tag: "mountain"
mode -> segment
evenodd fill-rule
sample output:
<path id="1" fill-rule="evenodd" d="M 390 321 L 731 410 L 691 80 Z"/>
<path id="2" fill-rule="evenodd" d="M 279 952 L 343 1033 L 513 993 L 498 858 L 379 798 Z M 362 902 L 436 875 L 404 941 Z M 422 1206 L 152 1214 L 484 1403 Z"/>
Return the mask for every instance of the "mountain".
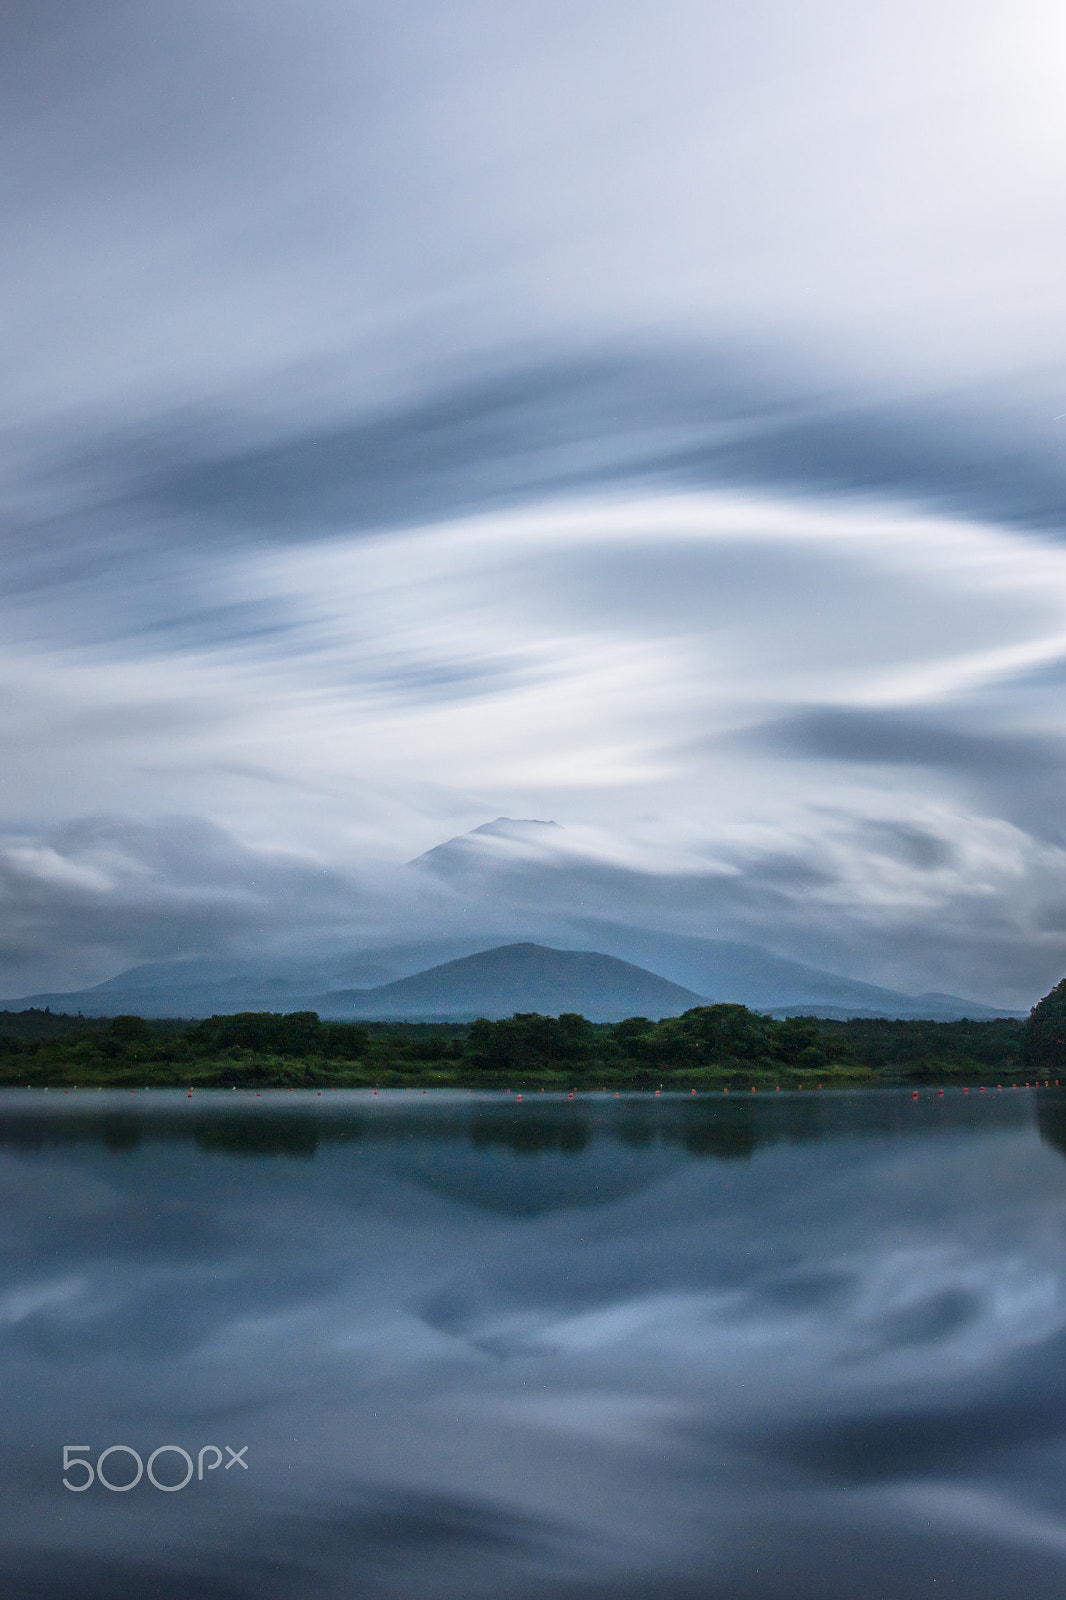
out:
<path id="1" fill-rule="evenodd" d="M 316 1008 L 324 1015 L 370 1019 L 506 1017 L 516 1012 L 578 1012 L 594 1021 L 612 1021 L 637 1014 L 657 1019 L 706 1003 L 699 995 L 638 966 L 597 952 L 554 949 L 531 943 L 516 943 L 481 952 L 372 989 L 337 991 L 319 996 Z"/>
<path id="2" fill-rule="evenodd" d="M 1018 1014 L 953 995 L 927 992 L 917 996 L 819 969 L 743 942 L 671 934 L 612 924 L 594 923 L 591 919 L 576 930 L 601 949 L 639 964 L 652 964 L 671 979 L 719 1001 L 730 1001 L 773 1014 L 815 1014 L 826 1017 L 871 1016 L 949 1020 L 965 1017 L 976 1019 Z"/>
<path id="3" fill-rule="evenodd" d="M 221 968 L 218 962 L 184 960 L 143 964 L 89 989 L 32 995 L 0 1001 L 0 1008 L 16 1011 L 48 1008 L 57 1013 L 103 1016 L 131 1013 L 152 1017 L 193 1017 L 249 1010 L 315 1010 L 326 1017 L 383 1017 L 510 1015 L 517 1010 L 578 1011 L 593 1019 L 676 1014 L 694 1005 L 726 1000 L 778 1015 L 814 1014 L 826 1017 L 872 1016 L 942 1020 L 1018 1015 L 945 994 L 911 995 L 827 973 L 775 956 L 755 946 L 590 923 L 589 932 L 612 953 L 555 949 L 527 942 L 482 950 L 417 971 L 423 961 L 456 946 L 455 938 L 394 947 L 348 958 L 341 971 L 310 963 L 281 976 L 249 966 Z M 405 976 L 371 986 L 352 987 L 352 978 L 365 984 L 399 969 Z M 642 956 L 673 976 L 661 976 L 634 959 Z"/>
<path id="4" fill-rule="evenodd" d="M 702 996 L 779 1014 L 945 1019 L 1024 1015 L 950 994 L 910 994 L 814 967 L 746 942 L 670 932 L 642 924 L 674 920 L 680 905 L 694 916 L 693 876 L 626 867 L 602 852 L 595 836 L 545 820 L 500 817 L 427 851 L 399 870 L 388 893 L 402 913 L 393 927 L 419 927 L 419 935 L 402 943 L 302 952 L 299 958 L 191 958 L 145 963 L 88 989 L 0 1000 L 9 1009 L 41 1008 L 92 1015 L 198 1016 L 247 1010 L 319 1010 L 321 1014 L 368 1015 L 472 1015 L 502 1004 L 504 991 L 517 997 L 508 1009 L 583 1010 L 569 979 L 520 982 L 514 973 L 501 988 L 488 979 L 469 990 L 463 960 L 489 958 L 501 949 L 538 948 L 556 956 L 613 962 L 677 991 L 672 999 L 660 988 L 648 1000 L 621 1000 L 636 989 L 591 987 L 589 1004 L 619 1015 L 684 1010 Z M 715 924 L 714 885 L 699 885 L 704 926 Z"/>
<path id="5" fill-rule="evenodd" d="M 284 1011 L 302 1009 L 310 988 L 321 987 L 321 973 L 317 983 L 301 974 L 282 976 L 237 966 L 229 968 L 216 960 L 173 960 L 148 963 L 128 970 L 95 986 L 77 991 L 41 993 L 6 1002 L 9 1009 L 46 1008 L 59 1012 L 103 1016 L 134 1014 L 150 1017 L 189 1017 L 248 1010 Z"/>
<path id="6" fill-rule="evenodd" d="M 584 946 L 655 971 L 694 992 L 764 1011 L 931 1019 L 986 1018 L 1005 1014 L 1003 1009 L 955 995 L 924 993 L 916 996 L 867 981 L 829 972 L 742 941 L 669 932 L 631 920 L 638 905 L 649 920 L 674 920 L 679 906 L 691 906 L 695 880 L 691 873 L 654 872 L 622 865 L 600 851 L 595 837 L 543 820 L 500 817 L 467 833 L 448 840 L 408 863 L 412 875 L 429 877 L 462 897 L 464 906 L 497 913 L 505 907 L 525 922 L 521 935 L 553 945 Z M 713 884 L 705 884 L 707 922 L 716 920 Z"/>

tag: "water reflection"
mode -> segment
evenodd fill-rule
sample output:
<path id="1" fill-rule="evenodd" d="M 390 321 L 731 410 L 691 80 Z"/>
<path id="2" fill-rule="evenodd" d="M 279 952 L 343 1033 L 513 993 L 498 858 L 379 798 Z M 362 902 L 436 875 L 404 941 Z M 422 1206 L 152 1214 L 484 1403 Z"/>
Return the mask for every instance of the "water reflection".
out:
<path id="1" fill-rule="evenodd" d="M 16 1596 L 356 1597 L 730 1600 L 1062 1594 L 1066 1565 L 1066 1101 L 1054 1091 L 979 1095 L 886 1093 L 675 1098 L 273 1097 L 233 1106 L 224 1098 L 77 1096 L 56 1112 L 31 1095 L 0 1097 L 0 1329 L 5 1375 L 4 1451 L 0 1457 L 0 1593 Z M 219 1471 L 177 1493 L 62 1489 L 62 1445 L 128 1445 L 248 1446 L 249 1470 Z"/>
<path id="2" fill-rule="evenodd" d="M 475 1149 L 505 1148 L 519 1154 L 582 1153 L 594 1142 L 618 1143 L 633 1151 L 678 1145 L 693 1156 L 743 1160 L 769 1144 L 975 1131 L 986 1126 L 1031 1126 L 1034 1117 L 1042 1138 L 1066 1154 L 1066 1101 L 1053 1091 L 952 1094 L 862 1091 L 848 1093 L 706 1096 L 540 1098 L 525 1103 L 504 1096 L 470 1098 L 441 1094 L 434 1105 L 386 1095 L 371 1104 L 365 1090 L 334 1096 L 323 1107 L 320 1096 L 283 1094 L 256 1097 L 255 1108 L 229 1104 L 225 1094 L 200 1093 L 195 1106 L 184 1107 L 184 1095 L 145 1093 L 131 1110 L 126 1095 L 86 1094 L 59 1113 L 41 1105 L 41 1096 L 0 1095 L 0 1145 L 21 1148 L 99 1142 L 116 1151 L 135 1149 L 144 1141 L 193 1141 L 204 1150 L 239 1155 L 312 1157 L 320 1145 L 467 1142 Z M 125 1109 L 111 1108 L 117 1098 Z"/>

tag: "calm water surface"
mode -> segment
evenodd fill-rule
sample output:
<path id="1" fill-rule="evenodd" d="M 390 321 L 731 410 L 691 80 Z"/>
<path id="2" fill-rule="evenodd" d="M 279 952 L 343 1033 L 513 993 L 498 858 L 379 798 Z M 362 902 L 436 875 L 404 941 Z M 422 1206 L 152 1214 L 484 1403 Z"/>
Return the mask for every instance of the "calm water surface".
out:
<path id="1" fill-rule="evenodd" d="M 0 1094 L 0 1190 L 3 1222 L 0 1593 L 8 1600 L 348 1597 L 358 1600 L 771 1600 L 1051 1597 L 1066 1594 L 1066 1098 L 1022 1089 L 995 1094 L 883 1092 L 678 1098 L 396 1095 Z M 180 1446 L 204 1473 L 176 1492 L 126 1484 L 160 1445 Z M 63 1446 L 97 1464 L 115 1487 L 64 1488 Z M 172 1450 L 154 1458 L 159 1483 L 180 1482 L 186 1458 Z"/>

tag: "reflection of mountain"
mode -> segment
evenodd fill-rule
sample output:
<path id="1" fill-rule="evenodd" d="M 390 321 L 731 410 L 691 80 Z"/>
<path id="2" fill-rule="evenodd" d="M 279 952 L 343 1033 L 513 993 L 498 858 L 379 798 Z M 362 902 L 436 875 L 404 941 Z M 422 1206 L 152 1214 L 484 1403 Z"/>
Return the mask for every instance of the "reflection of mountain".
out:
<path id="1" fill-rule="evenodd" d="M 703 1003 L 700 996 L 637 966 L 595 952 L 561 950 L 525 943 L 484 951 L 374 989 L 335 993 L 319 997 L 319 1009 L 360 1018 L 447 1017 L 506 1017 L 518 1012 L 538 1012 L 551 1015 L 575 1011 L 595 1021 L 610 1021 L 637 1014 L 654 1018 L 676 1014 Z"/>

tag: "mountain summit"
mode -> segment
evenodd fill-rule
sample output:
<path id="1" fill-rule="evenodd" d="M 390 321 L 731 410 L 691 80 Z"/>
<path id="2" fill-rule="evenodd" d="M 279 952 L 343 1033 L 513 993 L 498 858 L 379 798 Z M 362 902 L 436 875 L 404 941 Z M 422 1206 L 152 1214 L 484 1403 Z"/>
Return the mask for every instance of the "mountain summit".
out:
<path id="1" fill-rule="evenodd" d="M 476 867 L 497 866 L 507 862 L 538 857 L 558 850 L 564 830 L 554 821 L 499 817 L 464 834 L 449 839 L 425 852 L 408 864 L 413 867 L 425 868 L 448 879 Z"/>

